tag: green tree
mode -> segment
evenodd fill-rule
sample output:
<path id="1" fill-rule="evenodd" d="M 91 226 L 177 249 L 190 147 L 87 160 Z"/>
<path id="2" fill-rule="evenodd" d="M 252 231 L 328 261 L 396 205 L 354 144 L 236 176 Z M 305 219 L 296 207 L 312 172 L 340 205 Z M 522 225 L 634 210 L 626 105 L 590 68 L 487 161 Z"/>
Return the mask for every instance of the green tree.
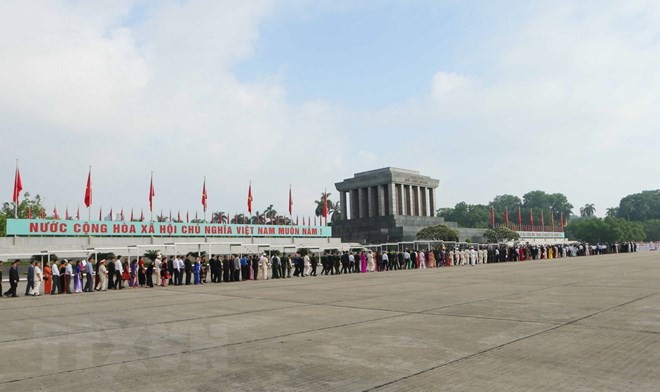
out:
<path id="1" fill-rule="evenodd" d="M 569 225 L 565 228 L 568 238 L 592 243 L 607 242 L 641 241 L 645 239 L 646 235 L 643 225 L 639 222 L 632 222 L 619 218 L 612 217 L 600 218 L 594 217 L 588 219 L 582 218 L 576 219 Z"/>
<path id="2" fill-rule="evenodd" d="M 646 236 L 646 241 L 660 241 L 660 219 L 652 219 L 654 220 L 649 220 L 642 222 Z"/>
<path id="3" fill-rule="evenodd" d="M 277 215 L 277 211 L 274 208 L 273 204 L 271 204 L 265 209 L 264 214 L 265 218 L 270 220 L 271 219 L 274 221 Z"/>
<path id="4" fill-rule="evenodd" d="M 458 241 L 458 232 L 450 227 L 441 224 L 436 226 L 428 227 L 419 231 L 416 236 L 418 240 L 445 241 Z"/>
<path id="5" fill-rule="evenodd" d="M 41 197 L 38 194 L 32 198 L 29 192 L 25 192 L 18 205 L 17 211 L 19 219 L 27 219 L 30 210 L 33 218 L 37 217 L 43 209 Z M 5 202 L 0 209 L 0 236 L 6 236 L 6 223 L 7 219 L 14 219 L 14 211 L 15 203 L 11 202 Z"/>
<path id="6" fill-rule="evenodd" d="M 228 223 L 229 218 L 225 212 L 223 211 L 216 211 L 212 213 L 212 221 L 218 223 Z"/>
<path id="7" fill-rule="evenodd" d="M 496 222 L 504 222 L 503 212 L 508 209 L 510 215 L 515 212 L 522 206 L 522 201 L 519 197 L 512 195 L 506 194 L 496 196 L 489 204 L 489 206 L 493 207 L 496 213 Z"/>
<path id="8" fill-rule="evenodd" d="M 454 208 L 442 208 L 437 211 L 438 216 L 444 217 L 448 221 L 457 222 L 460 227 L 489 228 L 490 224 L 490 217 L 491 207 L 484 205 L 476 204 L 478 205 L 470 205 L 464 202 L 461 202 L 456 204 Z"/>
<path id="9" fill-rule="evenodd" d="M 619 206 L 618 217 L 634 221 L 644 221 L 654 219 L 660 219 L 660 190 L 647 190 L 640 193 L 629 195 L 621 199 Z"/>
<path id="10" fill-rule="evenodd" d="M 151 261 L 155 261 L 157 257 L 160 253 L 160 250 L 154 249 L 156 250 L 147 250 L 144 254 L 143 256 L 146 258 L 150 259 Z"/>
<path id="11" fill-rule="evenodd" d="M 585 204 L 585 206 L 579 209 L 582 217 L 592 217 L 594 214 L 596 210 L 594 204 Z"/>
<path id="12" fill-rule="evenodd" d="M 612 208 L 607 208 L 606 212 L 606 216 L 610 217 L 614 217 L 618 216 L 618 212 L 619 208 L 617 207 L 610 207 Z"/>
<path id="13" fill-rule="evenodd" d="M 245 222 L 249 222 L 249 219 L 245 216 L 247 215 L 240 213 L 242 214 L 237 214 L 231 218 L 230 223 L 235 224 L 242 224 Z"/>
<path id="14" fill-rule="evenodd" d="M 489 229 L 484 232 L 484 237 L 490 242 L 495 243 L 511 241 L 518 240 L 520 237 L 517 232 L 506 227 L 497 227 L 493 229 Z"/>
<path id="15" fill-rule="evenodd" d="M 335 207 L 335 203 L 331 201 L 330 197 L 331 193 L 322 192 L 319 200 L 315 201 L 316 205 L 315 214 L 318 218 L 319 217 L 323 216 L 324 204 L 324 196 L 327 197 L 328 213 L 329 217 L 328 217 L 330 221 L 335 221 L 340 218 L 340 214 L 339 209 Z M 333 216 L 337 213 L 339 213 L 337 217 Z"/>
<path id="16" fill-rule="evenodd" d="M 534 191 L 531 191 L 523 195 L 523 208 L 528 210 L 531 209 L 540 211 L 542 210 L 551 212 L 556 222 L 558 222 L 562 213 L 564 217 L 569 217 L 572 213 L 573 205 L 569 203 L 567 197 L 560 193 L 549 194 L 543 191 L 538 190 Z"/>

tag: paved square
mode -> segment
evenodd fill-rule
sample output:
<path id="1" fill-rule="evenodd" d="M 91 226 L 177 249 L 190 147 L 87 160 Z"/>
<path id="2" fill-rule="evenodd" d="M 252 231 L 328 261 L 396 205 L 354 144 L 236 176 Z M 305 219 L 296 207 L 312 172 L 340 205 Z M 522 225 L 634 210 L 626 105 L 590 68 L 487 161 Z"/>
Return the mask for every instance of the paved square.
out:
<path id="1" fill-rule="evenodd" d="M 461 391 L 506 390 L 657 391 L 660 387 L 660 253 L 643 253 L 477 266 L 264 281 L 146 289 L 127 289 L 118 292 L 0 299 L 0 391 L 186 391 L 290 391 L 305 390 L 336 391 Z"/>

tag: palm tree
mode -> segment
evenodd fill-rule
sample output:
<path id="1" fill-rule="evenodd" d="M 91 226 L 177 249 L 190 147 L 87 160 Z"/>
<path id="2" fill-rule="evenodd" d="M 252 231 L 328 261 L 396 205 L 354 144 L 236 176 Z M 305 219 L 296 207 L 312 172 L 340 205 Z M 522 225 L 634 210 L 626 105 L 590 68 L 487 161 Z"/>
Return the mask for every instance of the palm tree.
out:
<path id="1" fill-rule="evenodd" d="M 272 219 L 274 220 L 277 215 L 277 211 L 274 208 L 273 204 L 271 204 L 265 209 L 264 213 L 264 217 L 268 219 Z"/>
<path id="2" fill-rule="evenodd" d="M 610 207 L 612 208 L 607 208 L 606 215 L 606 216 L 610 217 L 614 217 L 618 215 L 619 208 L 617 207 Z"/>
<path id="3" fill-rule="evenodd" d="M 331 213 L 331 222 L 336 222 L 340 220 L 341 220 L 341 207 L 340 202 L 336 202 L 333 204 L 333 208 L 328 212 Z"/>
<path id="4" fill-rule="evenodd" d="M 585 217 L 589 217 L 593 216 L 596 210 L 594 204 L 585 204 L 585 206 L 584 207 L 580 209 L 581 213 L 581 215 Z"/>
<path id="5" fill-rule="evenodd" d="M 255 211 L 255 214 L 251 217 L 249 217 L 248 221 L 253 224 L 261 224 L 265 222 L 265 218 L 264 214 L 259 212 L 260 211 Z"/>
<path id="6" fill-rule="evenodd" d="M 229 218 L 225 212 L 223 211 L 216 211 L 212 213 L 212 220 L 213 222 L 222 223 L 228 223 Z"/>
<path id="7" fill-rule="evenodd" d="M 240 213 L 242 214 L 237 214 L 233 217 L 231 218 L 230 223 L 235 224 L 242 224 L 245 222 L 243 221 L 248 222 L 248 221 L 247 217 L 244 214 Z"/>
<path id="8" fill-rule="evenodd" d="M 320 200 L 315 201 L 316 205 L 315 214 L 318 218 L 319 217 L 323 216 L 324 206 L 324 196 L 327 200 L 328 212 L 329 216 L 332 210 L 333 212 L 334 208 L 334 205 L 330 198 L 331 193 L 328 193 L 322 192 Z"/>

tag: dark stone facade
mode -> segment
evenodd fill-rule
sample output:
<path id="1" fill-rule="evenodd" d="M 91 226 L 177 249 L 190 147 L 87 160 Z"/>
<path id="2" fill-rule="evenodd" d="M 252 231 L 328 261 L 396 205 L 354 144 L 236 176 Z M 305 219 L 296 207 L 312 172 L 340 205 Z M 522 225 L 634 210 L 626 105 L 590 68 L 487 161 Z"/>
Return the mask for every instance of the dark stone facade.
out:
<path id="1" fill-rule="evenodd" d="M 342 219 L 333 223 L 333 235 L 339 237 L 345 242 L 376 243 L 410 241 L 416 240 L 416 233 L 427 227 L 443 224 L 456 228 L 456 224 L 452 222 L 445 222 L 443 217 L 435 217 L 435 191 L 439 184 L 438 180 L 421 174 L 416 171 L 388 167 L 355 174 L 354 177 L 335 184 L 340 196 Z"/>
<path id="2" fill-rule="evenodd" d="M 427 227 L 441 224 L 445 224 L 456 229 L 456 224 L 453 222 L 445 222 L 444 218 L 438 217 L 404 216 L 382 216 L 380 217 L 375 217 L 352 220 L 343 220 L 333 223 L 333 236 L 340 237 L 343 242 L 357 242 L 365 244 L 410 241 L 416 240 L 416 233 Z"/>

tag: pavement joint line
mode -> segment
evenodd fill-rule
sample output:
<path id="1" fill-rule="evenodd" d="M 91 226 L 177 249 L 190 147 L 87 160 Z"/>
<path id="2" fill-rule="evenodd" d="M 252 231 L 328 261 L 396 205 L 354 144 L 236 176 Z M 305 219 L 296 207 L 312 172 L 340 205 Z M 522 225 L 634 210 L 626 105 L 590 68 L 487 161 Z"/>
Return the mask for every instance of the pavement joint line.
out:
<path id="1" fill-rule="evenodd" d="M 591 329 L 606 330 L 610 330 L 624 332 L 640 333 L 645 334 L 660 335 L 660 332 L 656 331 L 637 330 L 635 329 L 626 328 L 608 327 L 604 327 L 604 326 L 584 324 L 579 323 L 574 325 L 581 328 Z"/>
<path id="2" fill-rule="evenodd" d="M 48 377 L 54 375 L 69 374 L 81 371 L 86 371 L 111 366 L 123 365 L 146 360 L 151 360 L 184 354 L 188 354 L 221 348 L 237 346 L 275 339 L 279 339 L 301 334 L 304 334 L 345 327 L 367 323 L 391 319 L 408 316 L 408 314 L 399 314 L 391 316 L 383 317 L 331 326 L 327 326 L 310 330 L 300 331 L 268 337 L 218 345 L 196 349 L 186 350 L 174 353 L 170 353 L 122 361 L 118 362 L 86 367 L 86 368 L 71 369 L 53 373 L 45 374 L 0 382 L 0 385 L 14 383 Z"/>
<path id="3" fill-rule="evenodd" d="M 113 310 L 113 312 L 119 312 L 127 310 L 149 309 L 153 307 L 153 305 L 148 305 L 150 306 L 124 308 Z M 67 317 L 73 316 L 84 315 L 93 315 L 98 314 L 89 310 L 85 312 L 77 313 L 67 313 Z M 32 317 L 26 317 L 24 318 L 19 318 L 5 321 L 10 321 L 12 322 L 17 321 L 32 320 L 36 318 Z M 218 299 L 212 299 L 214 300 L 200 301 L 195 302 L 198 303 L 203 304 L 206 303 L 213 303 L 218 301 Z M 189 302 L 184 303 L 174 304 L 167 304 L 167 306 L 186 306 Z M 102 310 L 98 313 L 107 313 L 107 310 Z M 66 304 L 60 304 L 65 306 L 71 305 L 70 302 Z M 89 303 L 94 303 L 100 301 L 95 301 L 93 302 L 86 302 Z M 280 302 L 289 302 L 287 301 L 277 301 Z M 57 315 L 52 317 L 58 317 Z M 132 298 L 135 299 L 140 299 L 138 298 Z M 54 306 L 60 306 L 59 305 Z"/>
<path id="4" fill-rule="evenodd" d="M 174 323 L 192 321 L 196 321 L 208 319 L 242 315 L 246 314 L 250 314 L 288 309 L 300 307 L 300 304 L 293 304 L 293 305 L 276 308 L 249 311 L 232 313 L 217 315 L 184 319 L 182 320 L 173 320 L 154 323 L 142 323 L 128 327 L 119 327 L 113 328 L 97 329 L 86 331 L 80 331 L 76 333 L 103 332 L 108 332 L 132 328 L 139 328 L 151 326 L 171 324 Z M 70 333 L 60 333 L 62 334 L 57 334 L 35 337 L 9 340 L 0 342 L 1 344 L 16 342 L 56 337 L 68 335 Z"/>
<path id="5" fill-rule="evenodd" d="M 521 337 L 494 347 L 453 360 L 394 380 L 363 390 L 363 392 L 367 392 L 374 391 L 423 374 L 476 357 L 528 339 L 536 337 L 549 332 L 575 324 L 581 321 L 602 313 L 648 298 L 655 295 L 660 294 L 660 291 L 659 291 L 629 301 L 600 310 L 590 314 L 553 327 L 530 335 Z M 577 325 L 582 327 L 582 324 Z"/>
<path id="6" fill-rule="evenodd" d="M 444 316 L 462 318 L 477 319 L 503 321 L 515 322 L 536 324 L 555 325 L 561 325 L 561 323 L 553 322 L 547 322 L 535 320 L 524 320 L 507 318 L 489 317 L 468 315 L 452 314 L 447 314 L 441 313 L 439 314 L 424 312 L 425 315 Z"/>

